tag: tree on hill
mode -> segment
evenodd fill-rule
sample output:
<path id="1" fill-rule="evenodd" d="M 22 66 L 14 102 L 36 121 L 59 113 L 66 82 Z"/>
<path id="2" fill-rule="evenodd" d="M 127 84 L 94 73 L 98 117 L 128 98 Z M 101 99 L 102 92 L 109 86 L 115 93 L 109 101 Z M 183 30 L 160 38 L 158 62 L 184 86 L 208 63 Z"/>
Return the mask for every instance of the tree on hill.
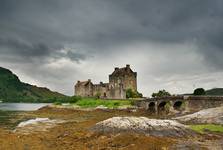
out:
<path id="1" fill-rule="evenodd" d="M 157 93 L 153 93 L 152 96 L 154 98 L 158 97 L 162 97 L 171 96 L 171 94 L 165 90 L 159 90 Z"/>
<path id="2" fill-rule="evenodd" d="M 202 88 L 197 88 L 196 90 L 195 88 L 193 95 L 206 95 L 206 93 L 204 89 Z"/>

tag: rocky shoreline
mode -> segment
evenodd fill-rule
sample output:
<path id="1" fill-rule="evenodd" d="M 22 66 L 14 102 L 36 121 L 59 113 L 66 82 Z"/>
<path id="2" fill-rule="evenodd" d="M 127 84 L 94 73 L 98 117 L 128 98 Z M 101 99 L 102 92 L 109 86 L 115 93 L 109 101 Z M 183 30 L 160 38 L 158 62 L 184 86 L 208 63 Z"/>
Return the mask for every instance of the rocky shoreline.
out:
<path id="1" fill-rule="evenodd" d="M 223 142 L 223 136 L 220 134 L 206 134 L 202 135 L 193 133 L 187 126 L 172 120 L 168 120 L 151 119 L 147 112 L 141 111 L 131 112 L 127 110 L 107 110 L 99 109 L 87 111 L 63 108 L 45 107 L 37 111 L 31 112 L 23 112 L 23 115 L 18 115 L 18 118 L 13 118 L 19 123 L 24 122 L 20 124 L 20 128 L 16 128 L 18 132 L 0 127 L 0 149 L 14 149 L 18 150 L 29 149 L 69 149 L 136 149 L 140 147 L 140 149 L 170 149 L 195 148 L 197 149 L 213 147 L 213 143 L 216 148 L 219 148 Z M 46 118 L 41 120 L 35 118 Z M 60 123 L 53 121 L 60 120 Z M 108 132 L 99 132 L 107 130 Z M 117 131 L 115 132 L 110 132 L 111 131 Z M 126 132 L 119 132 L 124 131 Z"/>
<path id="2" fill-rule="evenodd" d="M 212 108 L 202 110 L 195 113 L 179 117 L 174 118 L 172 119 L 177 120 L 184 123 L 207 124 L 218 124 L 223 125 L 223 106 L 220 107 Z"/>

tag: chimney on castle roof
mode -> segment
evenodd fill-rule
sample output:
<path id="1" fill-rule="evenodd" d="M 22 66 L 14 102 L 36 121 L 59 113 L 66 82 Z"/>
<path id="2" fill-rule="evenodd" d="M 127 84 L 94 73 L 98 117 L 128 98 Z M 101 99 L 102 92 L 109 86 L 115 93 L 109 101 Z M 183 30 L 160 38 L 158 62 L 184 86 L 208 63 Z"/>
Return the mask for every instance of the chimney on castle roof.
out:
<path id="1" fill-rule="evenodd" d="M 118 67 L 115 67 L 115 71 L 119 69 Z"/>
<path id="2" fill-rule="evenodd" d="M 128 64 L 126 64 L 126 68 L 130 68 L 130 65 Z"/>

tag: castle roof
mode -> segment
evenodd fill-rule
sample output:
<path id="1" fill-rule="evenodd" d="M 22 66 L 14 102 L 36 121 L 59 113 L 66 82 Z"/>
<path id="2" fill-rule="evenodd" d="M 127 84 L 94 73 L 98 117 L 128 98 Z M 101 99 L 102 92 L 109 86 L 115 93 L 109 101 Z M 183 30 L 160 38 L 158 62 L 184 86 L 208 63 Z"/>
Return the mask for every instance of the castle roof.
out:
<path id="1" fill-rule="evenodd" d="M 89 83 L 91 83 L 91 80 L 86 80 L 88 81 L 78 81 L 76 85 L 80 85 L 85 86 Z"/>
<path id="2" fill-rule="evenodd" d="M 113 76 L 122 76 L 128 74 L 133 74 L 134 73 L 135 75 L 135 72 L 133 72 L 129 65 L 126 65 L 126 67 L 120 68 L 115 68 L 114 72 L 110 75 Z"/>

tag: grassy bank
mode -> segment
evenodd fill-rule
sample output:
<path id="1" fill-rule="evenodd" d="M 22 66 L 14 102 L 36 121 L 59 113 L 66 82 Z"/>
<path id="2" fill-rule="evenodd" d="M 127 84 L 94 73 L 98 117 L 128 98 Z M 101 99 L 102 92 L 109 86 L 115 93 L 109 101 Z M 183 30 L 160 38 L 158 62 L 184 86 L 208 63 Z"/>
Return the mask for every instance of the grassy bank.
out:
<path id="1" fill-rule="evenodd" d="M 219 125 L 209 124 L 203 124 L 201 125 L 190 125 L 190 128 L 195 131 L 199 133 L 204 133 L 205 131 L 214 132 L 218 132 L 223 133 L 223 125 Z"/>
<path id="2" fill-rule="evenodd" d="M 85 108 L 93 108 L 99 106 L 104 106 L 110 108 L 117 108 L 123 106 L 132 106 L 133 102 L 132 100 L 111 100 L 105 99 L 107 100 L 102 99 L 88 98 L 75 98 L 75 97 L 69 101 L 70 105 L 75 105 Z M 60 102 L 55 102 L 54 104 L 59 105 L 63 104 Z"/>
<path id="3" fill-rule="evenodd" d="M 81 100 L 76 102 L 75 104 L 82 107 L 96 107 L 102 105 L 109 108 L 116 108 L 120 106 L 124 106 L 128 105 L 129 106 L 131 105 L 131 101 L 129 100 L 109 100 L 95 99 L 97 100 L 93 99 L 83 99 Z"/>

